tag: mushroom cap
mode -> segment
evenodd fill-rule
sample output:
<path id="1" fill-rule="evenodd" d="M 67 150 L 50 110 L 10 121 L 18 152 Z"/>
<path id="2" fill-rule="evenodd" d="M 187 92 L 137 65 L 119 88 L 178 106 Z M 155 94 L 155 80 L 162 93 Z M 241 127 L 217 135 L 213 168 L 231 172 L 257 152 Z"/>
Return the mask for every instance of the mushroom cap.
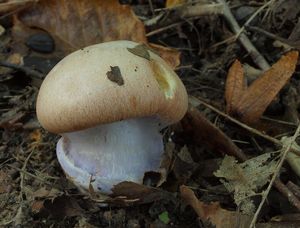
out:
<path id="1" fill-rule="evenodd" d="M 184 115 L 187 109 L 188 104 L 187 93 L 183 84 L 177 75 L 165 61 L 144 45 L 129 41 L 113 41 L 94 45 L 76 51 L 67 56 L 56 65 L 48 74 L 42 84 L 37 99 L 36 110 L 38 119 L 42 126 L 49 131 L 55 133 L 61 133 L 81 130 L 101 124 L 115 122 L 125 119 L 152 116 L 158 116 L 163 123 L 170 124 L 179 121 Z"/>

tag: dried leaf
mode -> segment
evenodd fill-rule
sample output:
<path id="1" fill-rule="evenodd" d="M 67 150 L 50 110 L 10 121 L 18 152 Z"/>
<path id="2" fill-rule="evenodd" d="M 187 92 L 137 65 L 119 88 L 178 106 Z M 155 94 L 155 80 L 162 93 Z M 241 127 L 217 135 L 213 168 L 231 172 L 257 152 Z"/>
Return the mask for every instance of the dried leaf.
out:
<path id="1" fill-rule="evenodd" d="M 229 192 L 234 192 L 235 203 L 241 207 L 241 211 L 250 214 L 254 212 L 254 205 L 252 202 L 250 197 L 255 195 L 258 189 L 263 186 L 269 181 L 270 175 L 272 175 L 276 167 L 277 162 L 273 160 L 269 161 L 271 159 L 271 155 L 267 153 L 256 157 L 239 164 L 237 162 L 234 157 L 225 156 L 219 169 L 214 174 L 215 176 L 226 179 L 221 181 Z"/>
<path id="2" fill-rule="evenodd" d="M 202 221 L 210 221 L 217 228 L 228 228 L 237 227 L 244 228 L 249 227 L 250 222 L 252 218 L 246 215 L 243 215 L 237 212 L 225 210 L 220 207 L 219 203 L 215 202 L 214 203 L 206 204 L 197 199 L 193 191 L 186 186 L 182 185 L 180 188 L 181 197 L 185 200 L 185 202 L 193 208 Z"/>
<path id="3" fill-rule="evenodd" d="M 36 33 L 32 28 L 40 29 L 49 33 L 54 38 L 56 46 L 55 56 L 63 57 L 67 54 L 73 51 L 93 44 L 115 40 L 131 40 L 140 43 L 147 44 L 147 40 L 145 34 L 144 24 L 138 19 L 129 6 L 125 5 L 120 5 L 118 0 L 105 1 L 91 0 L 76 0 L 72 1 L 66 0 L 55 0 L 49 1 L 45 0 L 41 0 L 32 7 L 21 12 L 15 17 L 13 30 L 14 40 L 14 49 L 16 49 L 21 53 L 25 53 L 24 46 L 20 45 L 23 40 Z M 179 57 L 180 57 L 179 51 L 153 44 L 151 44 L 155 52 L 156 51 L 174 68 L 180 63 Z"/>
<path id="4" fill-rule="evenodd" d="M 0 3 L 0 14 L 2 15 L 6 13 L 9 14 L 11 12 L 23 9 L 23 8 L 28 7 L 38 1 L 36 0 L 11 0 L 9 1 L 4 3 Z"/>
<path id="5" fill-rule="evenodd" d="M 50 199 L 58 196 L 62 194 L 62 192 L 57 189 L 53 188 L 52 187 L 49 191 L 46 187 L 43 187 L 37 190 L 38 191 L 33 192 L 32 196 L 35 198 L 50 198 Z"/>
<path id="6" fill-rule="evenodd" d="M 162 46 L 155 44 L 151 43 L 150 42 L 149 47 L 153 49 L 150 50 L 154 51 L 153 50 L 162 58 L 174 69 L 178 66 L 179 66 L 180 62 L 180 52 L 175 49 L 174 49 L 167 47 Z"/>
<path id="7" fill-rule="evenodd" d="M 133 48 L 127 48 L 129 52 L 133 53 L 133 54 L 146 59 L 149 60 L 150 60 L 149 48 L 144 44 L 140 44 L 142 45 L 138 45 Z"/>
<path id="8" fill-rule="evenodd" d="M 234 61 L 233 65 L 229 69 L 226 81 L 225 93 L 226 105 L 227 113 L 232 113 L 232 109 L 234 109 L 237 105 L 242 95 L 245 91 L 247 86 L 245 82 L 243 67 L 241 63 L 237 60 Z"/>
<path id="9" fill-rule="evenodd" d="M 127 50 L 136 55 L 146 59 L 149 60 L 151 59 L 149 51 L 151 51 L 158 55 L 162 58 L 174 69 L 180 64 L 180 52 L 177 51 L 177 50 L 166 47 L 161 46 L 156 44 L 151 43 L 147 45 L 143 44 L 135 46 L 137 47 L 131 48 L 127 48 L 129 49 Z"/>
<path id="10" fill-rule="evenodd" d="M 292 75 L 294 73 L 298 57 L 298 51 L 291 51 L 284 56 L 259 78 L 252 83 L 248 89 L 244 92 L 242 96 L 236 97 L 240 100 L 236 105 L 233 103 L 236 107 L 230 106 L 231 114 L 238 116 L 243 122 L 249 123 L 253 123 L 257 122 L 267 107 L 275 97 L 282 87 L 285 85 Z"/>
<path id="11" fill-rule="evenodd" d="M 172 170 L 174 174 L 174 175 L 179 183 L 179 184 L 186 183 L 186 181 L 190 179 L 190 178 L 198 167 L 199 167 L 199 164 L 193 161 L 192 157 L 187 147 L 185 146 L 181 148 L 181 149 L 177 155 L 177 157 L 174 161 L 172 166 Z"/>
<path id="12" fill-rule="evenodd" d="M 164 198 L 168 198 L 173 197 L 169 193 L 157 188 L 150 187 L 132 182 L 126 181 L 124 181 L 114 186 L 112 190 L 111 199 L 107 200 L 107 203 L 114 205 L 124 206 L 128 206 L 136 204 L 142 204 L 151 202 L 159 200 Z"/>
<path id="13" fill-rule="evenodd" d="M 170 8 L 178 6 L 183 4 L 187 2 L 187 0 L 167 0 L 166 3 L 166 8 Z"/>
<path id="14" fill-rule="evenodd" d="M 62 219 L 66 217 L 80 216 L 83 214 L 83 210 L 76 201 L 75 199 L 67 196 L 59 196 L 52 200 L 38 201 L 34 201 L 31 207 L 33 212 L 38 213 L 42 216 L 46 217 L 50 215 L 56 218 Z"/>
<path id="15" fill-rule="evenodd" d="M 32 206 L 31 204 L 31 209 L 33 213 L 39 213 L 42 209 L 43 211 L 44 205 L 44 201 L 42 200 L 36 200 L 38 201 L 33 201 Z"/>
<path id="16" fill-rule="evenodd" d="M 123 39 L 146 43 L 145 31 L 143 23 L 137 18 L 129 6 L 119 4 L 117 0 L 106 1 L 90 0 L 75 0 L 71 1 L 67 0 L 54 0 L 50 1 L 44 0 L 40 0 L 37 4 L 19 14 L 18 19 L 27 26 L 43 29 L 53 36 L 56 42 L 56 48 L 63 50 L 65 54 L 66 54 L 89 45 L 107 41 Z"/>
<path id="17" fill-rule="evenodd" d="M 41 130 L 39 129 L 35 129 L 35 130 L 31 132 L 29 136 L 30 140 L 35 141 L 33 142 L 40 143 L 42 141 L 42 137 Z"/>
<path id="18" fill-rule="evenodd" d="M 196 144 L 201 145 L 206 144 L 211 150 L 225 154 L 232 155 L 242 160 L 246 160 L 245 156 L 240 150 L 232 141 L 232 140 L 223 133 L 220 129 L 215 126 L 209 121 L 196 109 L 190 107 L 187 113 L 181 122 L 184 130 L 186 134 L 190 135 Z"/>

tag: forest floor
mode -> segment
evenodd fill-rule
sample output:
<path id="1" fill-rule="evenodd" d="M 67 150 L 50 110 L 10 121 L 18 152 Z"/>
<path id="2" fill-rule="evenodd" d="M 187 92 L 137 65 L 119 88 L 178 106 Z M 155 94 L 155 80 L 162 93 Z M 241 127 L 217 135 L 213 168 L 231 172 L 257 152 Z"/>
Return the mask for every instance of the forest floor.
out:
<path id="1" fill-rule="evenodd" d="M 297 65 L 300 45 L 300 5 L 298 0 L 236 0 L 228 1 L 150 0 L 106 1 L 88 0 L 52 1 L 40 0 L 0 0 L 0 202 L 0 227 L 7 227 L 218 227 L 285 227 L 300 227 L 300 149 L 299 145 L 300 77 Z M 48 132 L 38 123 L 35 110 L 36 98 L 42 81 L 55 64 L 68 54 L 85 46 L 112 40 L 131 40 L 146 44 L 168 62 L 180 77 L 187 89 L 190 106 L 186 115 L 181 121 L 165 130 L 165 149 L 169 159 L 166 181 L 160 187 L 153 187 L 124 183 L 117 187 L 110 197 L 96 194 L 91 190 L 89 194 L 83 194 L 66 178 L 57 160 L 55 150 L 59 136 Z"/>

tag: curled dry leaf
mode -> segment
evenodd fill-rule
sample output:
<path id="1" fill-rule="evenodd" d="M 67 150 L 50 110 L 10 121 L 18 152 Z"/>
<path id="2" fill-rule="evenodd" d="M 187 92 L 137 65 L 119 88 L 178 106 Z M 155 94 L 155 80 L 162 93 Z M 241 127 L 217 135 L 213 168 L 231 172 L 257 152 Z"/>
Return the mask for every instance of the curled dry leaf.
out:
<path id="1" fill-rule="evenodd" d="M 36 33 L 30 28 L 36 28 L 47 32 L 55 39 L 56 51 L 55 56 L 63 57 L 67 54 L 74 51 L 87 46 L 98 43 L 115 40 L 130 40 L 142 43 L 147 44 L 144 25 L 136 16 L 128 5 L 122 5 L 116 0 L 105 1 L 91 0 L 75 0 L 71 1 L 67 0 L 41 0 L 33 6 L 21 12 L 15 17 L 13 31 L 15 43 L 21 42 L 19 38 L 26 39 L 26 36 Z M 178 66 L 179 60 L 179 51 L 166 49 L 158 45 L 153 46 L 172 67 Z"/>
<path id="2" fill-rule="evenodd" d="M 124 181 L 114 186 L 112 190 L 113 193 L 110 195 L 112 198 L 105 201 L 111 205 L 124 206 L 129 206 L 138 204 L 142 204 L 151 202 L 156 201 L 161 199 L 172 198 L 171 194 L 160 189 L 146 186 L 132 182 L 126 181 Z"/>
<path id="3" fill-rule="evenodd" d="M 195 144 L 201 145 L 206 144 L 211 150 L 225 154 L 234 156 L 241 160 L 245 160 L 247 159 L 237 146 L 233 143 L 231 139 L 224 134 L 221 130 L 214 125 L 201 114 L 197 109 L 190 107 L 187 113 L 181 122 L 183 129 L 186 134 L 190 135 Z"/>
<path id="4" fill-rule="evenodd" d="M 34 213 L 38 213 L 39 215 L 43 217 L 47 217 L 50 215 L 58 219 L 62 219 L 66 217 L 81 216 L 83 215 L 83 210 L 79 205 L 75 199 L 64 195 L 63 196 L 59 196 L 53 199 L 49 200 L 48 199 L 44 201 L 40 200 L 32 202 L 31 208 Z"/>
<path id="5" fill-rule="evenodd" d="M 237 227 L 244 228 L 249 227 L 251 217 L 247 216 L 248 215 L 243 215 L 237 212 L 225 210 L 220 207 L 219 203 L 215 202 L 214 203 L 206 204 L 199 200 L 198 200 L 193 191 L 186 186 L 182 185 L 180 189 L 181 196 L 185 202 L 193 208 L 202 221 L 208 221 L 213 224 L 217 228 L 228 228 Z"/>
<path id="6" fill-rule="evenodd" d="M 173 68 L 177 67 L 180 63 L 180 52 L 174 49 L 162 46 L 156 44 L 150 43 L 149 46 L 155 50 L 169 65 Z"/>
<path id="7" fill-rule="evenodd" d="M 58 196 L 63 194 L 62 193 L 62 192 L 57 189 L 54 188 L 48 189 L 45 187 L 41 187 L 41 188 L 32 193 L 32 197 L 35 198 L 49 199 L 53 199 Z"/>
<path id="8" fill-rule="evenodd" d="M 257 122 L 267 107 L 290 78 L 294 72 L 297 63 L 298 55 L 298 51 L 291 51 L 285 55 L 268 70 L 264 72 L 262 76 L 256 80 L 246 89 L 241 89 L 244 87 L 241 78 L 243 78 L 243 74 L 241 71 L 241 67 L 236 61 L 233 65 L 229 72 L 226 84 L 226 100 L 228 105 L 227 109 L 231 115 L 236 116 L 244 122 L 249 123 L 253 123 Z M 237 79 L 237 83 L 233 82 Z M 237 92 L 234 92 L 236 88 Z"/>
<path id="9" fill-rule="evenodd" d="M 138 42 L 146 42 L 145 33 L 143 24 L 135 15 L 129 6 L 119 4 L 117 0 L 108 1 L 88 0 L 75 0 L 71 1 L 67 0 L 55 0 L 49 1 L 45 0 L 41 0 L 32 7 L 18 14 L 18 19 L 27 26 L 38 28 L 45 30 L 52 35 L 56 42 L 56 45 L 63 49 L 65 53 L 69 53 L 73 51 L 89 45 L 107 41 L 122 39 L 127 40 L 132 40 Z"/>

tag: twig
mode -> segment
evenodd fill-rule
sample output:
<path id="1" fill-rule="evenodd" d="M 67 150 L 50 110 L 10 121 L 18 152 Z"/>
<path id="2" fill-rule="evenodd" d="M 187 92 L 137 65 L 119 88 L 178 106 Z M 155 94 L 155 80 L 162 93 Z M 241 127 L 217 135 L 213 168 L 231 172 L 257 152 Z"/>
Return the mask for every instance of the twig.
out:
<path id="1" fill-rule="evenodd" d="M 10 158 L 4 161 L 5 162 L 0 163 L 0 168 L 2 168 L 2 166 L 10 161 L 14 160 L 14 158 Z"/>
<path id="2" fill-rule="evenodd" d="M 299 48 L 300 43 L 299 41 L 295 41 L 297 42 L 291 40 L 280 37 L 274 34 L 264 30 L 258 27 L 254 26 L 245 26 L 247 30 L 259 33 L 266 36 L 267 37 L 274 40 L 277 40 L 285 44 L 295 48 Z"/>
<path id="3" fill-rule="evenodd" d="M 269 117 L 263 116 L 262 115 L 261 119 L 266 120 L 272 122 L 273 122 L 284 125 L 292 127 L 297 127 L 297 124 L 294 123 L 281 120 L 274 119 Z"/>
<path id="4" fill-rule="evenodd" d="M 228 115 L 209 104 L 203 100 L 202 99 L 191 96 L 189 96 L 189 98 L 190 102 L 195 103 L 201 104 L 207 107 L 213 111 L 224 117 L 234 123 L 240 126 L 246 130 L 263 138 L 275 144 L 276 145 L 283 147 L 284 145 L 281 141 L 276 139 L 257 130 L 243 123 Z M 296 150 L 293 148 L 292 147 L 290 151 L 300 156 L 300 151 Z"/>
<path id="5" fill-rule="evenodd" d="M 272 186 L 277 177 L 281 167 L 282 167 L 282 165 L 285 160 L 286 156 L 292 147 L 293 144 L 298 136 L 300 132 L 300 124 L 292 138 L 291 143 L 286 146 L 283 147 L 283 152 L 280 160 L 277 166 L 270 182 L 262 197 L 262 199 L 251 222 L 250 227 L 250 228 L 254 227 L 257 220 L 259 214 Z M 299 207 L 300 209 L 300 204 Z"/>
<path id="6" fill-rule="evenodd" d="M 291 191 L 288 187 L 281 182 L 279 178 L 276 178 L 274 182 L 274 185 L 278 191 L 282 193 L 288 200 L 288 201 L 300 211 L 300 202 L 295 193 L 296 192 Z"/>
<path id="7" fill-rule="evenodd" d="M 224 8 L 222 3 L 215 3 L 209 4 L 197 3 L 199 4 L 191 5 L 187 5 L 180 7 L 179 6 L 176 10 L 181 17 L 196 17 L 208 15 L 222 15 L 224 12 Z"/>
<path id="8" fill-rule="evenodd" d="M 21 170 L 23 172 L 20 172 L 20 196 L 22 201 L 23 201 L 23 197 L 24 181 L 24 171 L 26 171 L 26 169 L 28 162 L 32 155 L 35 151 L 34 148 L 30 153 L 25 160 Z"/>
<path id="9" fill-rule="evenodd" d="M 292 193 L 299 198 L 300 198 L 300 188 L 299 186 L 294 184 L 293 182 L 289 181 L 286 186 L 287 187 L 292 191 L 290 192 L 294 192 Z"/>
<path id="10" fill-rule="evenodd" d="M 202 99 L 191 96 L 189 96 L 189 98 L 190 102 L 196 104 L 198 103 L 198 105 L 201 104 L 207 107 L 213 111 L 224 117 L 234 123 L 242 127 L 248 131 L 261 137 L 279 146 L 283 147 L 283 143 L 279 140 L 276 139 L 257 130 L 241 122 L 230 116 L 219 110 L 211 105 L 207 103 L 203 100 Z M 295 153 L 300 155 L 299 151 L 295 151 Z M 293 151 L 294 153 L 294 150 Z"/>
<path id="11" fill-rule="evenodd" d="M 10 167 L 14 169 L 15 169 L 21 173 L 22 173 L 26 175 L 36 179 L 42 182 L 47 184 L 52 185 L 53 183 L 47 181 L 42 178 L 35 175 L 27 171 L 21 169 L 17 167 L 7 164 L 6 166 Z M 54 179 L 56 178 L 52 177 L 50 178 Z"/>
<path id="12" fill-rule="evenodd" d="M 0 66 L 11 68 L 16 70 L 24 72 L 26 75 L 31 76 L 34 78 L 41 79 L 45 78 L 43 74 L 24 66 L 22 66 L 15 64 L 4 61 L 0 61 Z"/>
<path id="13" fill-rule="evenodd" d="M 172 10 L 176 12 L 177 18 L 193 17 L 197 17 L 207 15 L 223 15 L 227 21 L 231 28 L 234 33 L 241 43 L 250 55 L 258 67 L 264 71 L 269 70 L 270 66 L 263 56 L 261 55 L 245 34 L 240 32 L 242 28 L 238 24 L 233 15 L 230 9 L 224 0 L 218 0 L 218 3 L 208 4 L 199 3 L 193 5 L 187 4 L 182 6 L 176 7 L 170 10 L 166 9 L 170 11 Z M 164 27 L 164 28 L 149 32 L 146 36 L 150 36 L 166 30 L 167 29 L 180 25 L 176 23 L 172 25 Z M 252 15 L 255 16 L 257 15 Z"/>
<path id="14" fill-rule="evenodd" d="M 185 23 L 185 21 L 181 21 L 181 22 L 176 23 L 168 25 L 169 26 L 162 27 L 158 29 L 152 31 L 146 34 L 146 37 L 149 37 L 165 31 L 172 28 L 176 27 L 184 23 Z"/>
<path id="15" fill-rule="evenodd" d="M 175 17 L 176 19 L 181 18 L 189 18 L 194 17 L 196 18 L 201 16 L 210 15 L 222 15 L 223 13 L 223 5 L 221 4 L 207 4 L 200 3 L 193 5 L 189 4 L 185 4 L 180 6 L 169 9 L 163 9 L 164 11 L 169 12 L 173 11 L 175 12 L 177 16 Z M 146 34 L 147 37 L 152 36 L 159 33 L 164 32 L 164 31 L 180 25 L 184 23 L 185 21 L 177 22 L 160 28 L 152 31 Z M 150 24 L 147 20 L 146 25 Z M 162 17 L 160 16 L 159 20 Z M 149 21 L 152 20 L 151 18 Z"/>
<path id="16" fill-rule="evenodd" d="M 35 151 L 36 150 L 32 150 L 30 154 L 29 154 L 25 160 L 23 165 L 19 172 L 20 172 L 20 190 L 19 197 L 21 202 L 18 204 L 20 204 L 16 214 L 15 215 L 12 219 L 1 224 L 2 225 L 7 225 L 13 222 L 15 222 L 16 227 L 17 226 L 22 224 L 23 202 L 24 182 L 24 172 L 28 163 L 29 160 L 32 155 Z M 6 166 L 12 167 L 14 167 L 10 165 L 8 165 Z"/>
<path id="17" fill-rule="evenodd" d="M 152 0 L 148 0 L 148 2 L 152 15 L 155 15 L 154 9 L 153 5 Z"/>
<path id="18" fill-rule="evenodd" d="M 270 0 L 270 1 L 261 6 L 259 9 L 254 12 L 251 16 L 244 24 L 240 30 L 236 35 L 238 37 L 244 32 L 245 28 L 245 26 L 249 25 L 249 24 L 261 11 L 274 2 L 274 0 Z"/>
<path id="19" fill-rule="evenodd" d="M 260 69 L 264 71 L 268 70 L 270 67 L 269 63 L 266 60 L 258 51 L 255 46 L 254 46 L 246 35 L 245 33 L 241 33 L 238 37 L 239 40 L 244 47 L 250 55 L 251 56 L 253 60 Z M 223 4 L 224 9 L 224 13 L 223 14 L 229 25 L 234 33 L 237 34 L 240 32 L 241 28 L 238 24 L 233 15 L 230 9 L 227 4 L 224 0 L 218 0 L 218 2 Z"/>

